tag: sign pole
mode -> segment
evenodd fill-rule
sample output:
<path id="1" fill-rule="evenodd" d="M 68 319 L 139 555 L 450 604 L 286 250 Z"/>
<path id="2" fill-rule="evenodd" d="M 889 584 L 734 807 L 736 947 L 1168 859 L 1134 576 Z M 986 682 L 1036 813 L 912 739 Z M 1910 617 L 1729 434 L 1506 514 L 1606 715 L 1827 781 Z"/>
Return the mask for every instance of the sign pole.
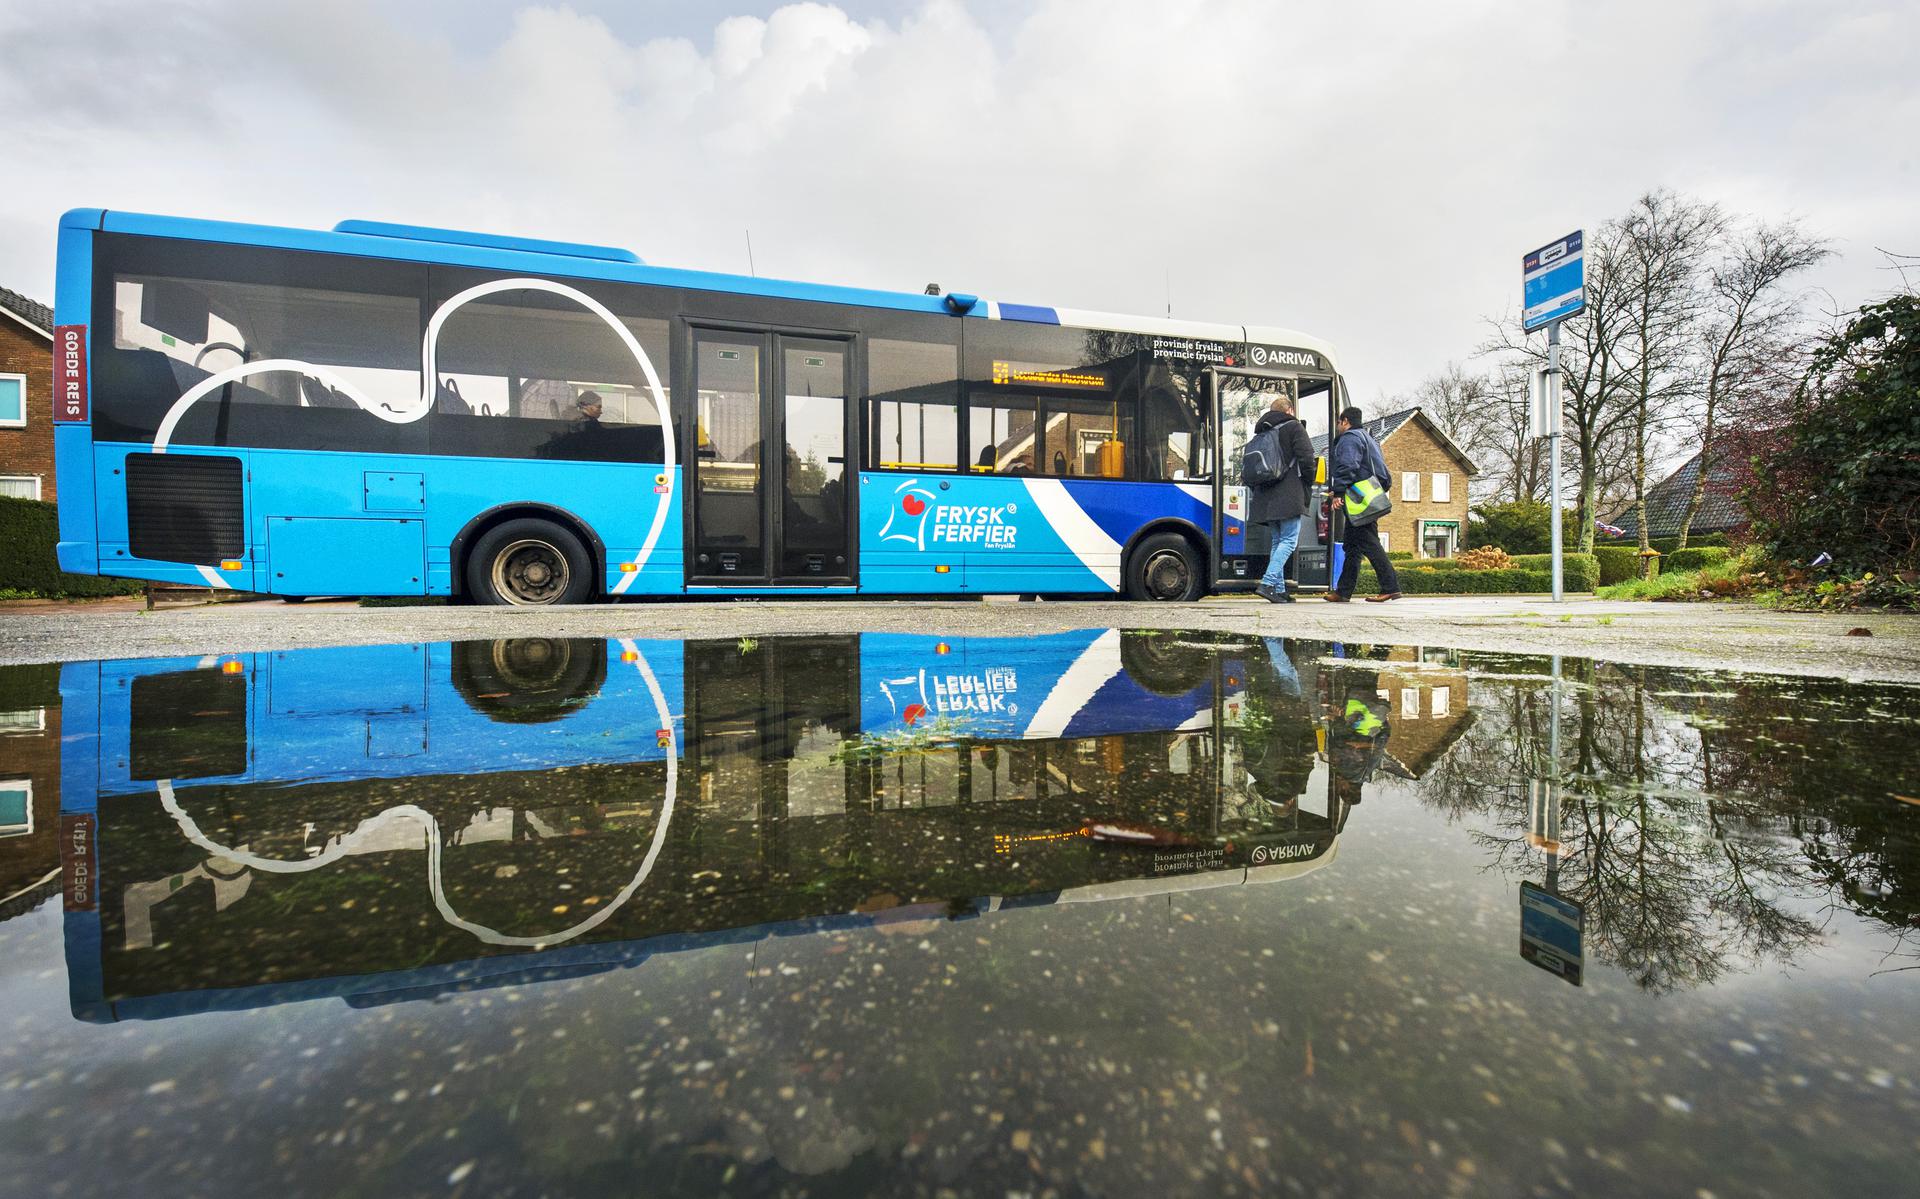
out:
<path id="1" fill-rule="evenodd" d="M 1557 604 L 1564 601 L 1562 533 L 1560 323 L 1558 319 L 1548 325 L 1548 358 L 1546 396 L 1550 453 L 1550 526 L 1552 581 L 1552 601 Z"/>

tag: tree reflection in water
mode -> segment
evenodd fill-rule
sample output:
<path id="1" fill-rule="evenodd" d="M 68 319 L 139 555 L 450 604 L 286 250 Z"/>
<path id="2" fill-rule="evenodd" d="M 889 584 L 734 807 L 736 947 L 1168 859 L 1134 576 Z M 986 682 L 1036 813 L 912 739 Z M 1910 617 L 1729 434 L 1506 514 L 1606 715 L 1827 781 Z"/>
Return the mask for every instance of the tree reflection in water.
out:
<path id="1" fill-rule="evenodd" d="M 1917 790 L 1910 740 L 1920 721 L 1920 692 L 1891 688 L 1877 692 L 1837 682 L 1705 675 L 1647 667 L 1569 661 L 1562 668 L 1558 890 L 1587 911 L 1587 954 L 1621 968 L 1646 992 L 1665 993 L 1714 983 L 1728 972 L 1791 965 L 1820 940 L 1830 921 L 1851 913 L 1884 924 L 1895 939 L 1889 969 L 1911 969 L 1920 903 L 1920 807 L 1902 799 Z M 1511 879 L 1540 876 L 1544 855 L 1529 841 L 1528 784 L 1554 774 L 1549 745 L 1553 698 L 1550 660 L 1477 656 L 1471 658 L 1475 720 L 1418 788 L 1424 802 L 1485 826 L 1474 835 Z"/>

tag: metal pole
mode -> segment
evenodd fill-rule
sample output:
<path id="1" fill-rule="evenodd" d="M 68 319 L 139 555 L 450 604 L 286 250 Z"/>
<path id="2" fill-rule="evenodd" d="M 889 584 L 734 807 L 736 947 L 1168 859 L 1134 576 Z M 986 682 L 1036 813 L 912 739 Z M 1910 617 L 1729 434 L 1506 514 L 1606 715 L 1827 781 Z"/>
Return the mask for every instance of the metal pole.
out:
<path id="1" fill-rule="evenodd" d="M 1547 410 L 1547 427 L 1550 444 L 1550 478 L 1551 500 L 1550 525 L 1552 580 L 1552 600 L 1556 603 L 1564 602 L 1562 536 L 1561 462 L 1560 457 L 1561 419 L 1560 321 L 1555 320 L 1548 325 Z"/>
<path id="2" fill-rule="evenodd" d="M 1557 654 L 1552 656 L 1552 679 L 1550 697 L 1548 801 L 1549 805 L 1548 834 L 1554 842 L 1554 848 L 1548 855 L 1546 867 L 1546 887 L 1557 895 L 1558 889 L 1559 846 L 1559 822 L 1561 791 L 1560 744 L 1562 674 L 1561 659 Z"/>

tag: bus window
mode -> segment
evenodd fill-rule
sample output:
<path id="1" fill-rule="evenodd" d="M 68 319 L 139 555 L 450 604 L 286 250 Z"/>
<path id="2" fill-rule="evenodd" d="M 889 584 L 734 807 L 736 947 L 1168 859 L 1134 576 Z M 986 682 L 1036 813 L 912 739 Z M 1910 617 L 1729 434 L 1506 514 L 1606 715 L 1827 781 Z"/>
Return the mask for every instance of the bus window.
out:
<path id="1" fill-rule="evenodd" d="M 437 454 L 600 461 L 662 462 L 665 450 L 662 424 L 644 371 L 622 338 L 598 316 L 568 299 L 542 292 L 504 292 L 505 302 L 478 301 L 462 307 L 446 319 L 437 344 L 430 449 Z M 669 378 L 669 333 L 666 321 L 627 316 L 621 318 L 645 352 L 664 388 Z"/>
<path id="2" fill-rule="evenodd" d="M 977 398 L 970 408 L 970 456 L 976 473 L 1027 474 L 1075 478 L 1123 478 L 1125 446 L 1132 433 L 1132 412 L 1111 401 L 1073 397 L 996 394 Z"/>
<path id="3" fill-rule="evenodd" d="M 1155 362 L 1147 376 L 1143 398 L 1142 434 L 1145 454 L 1143 478 L 1153 481 L 1209 480 L 1212 471 L 1206 407 L 1197 364 L 1193 370 L 1179 370 L 1167 362 Z"/>
<path id="4" fill-rule="evenodd" d="M 951 471 L 959 468 L 958 413 L 958 346 L 876 338 L 868 339 L 868 389 L 873 447 L 868 461 L 871 468 L 917 471 Z"/>
<path id="5" fill-rule="evenodd" d="M 191 277 L 135 269 L 113 273 L 111 352 L 100 355 L 95 425 L 101 440 L 146 441 L 181 394 L 217 372 L 269 359 L 289 359 L 322 367 L 368 402 L 399 411 L 419 403 L 420 297 L 405 284 L 419 281 L 419 272 L 367 271 L 369 287 L 403 287 L 400 295 L 328 286 L 302 287 L 248 277 L 273 274 L 271 261 L 242 254 L 196 264 L 202 269 L 227 264 L 239 278 Z M 347 391 L 296 369 L 254 373 L 215 392 L 186 414 L 173 439 L 185 444 L 327 449 L 395 448 L 395 427 L 364 411 Z M 315 282 L 354 284 L 353 271 L 320 271 Z"/>

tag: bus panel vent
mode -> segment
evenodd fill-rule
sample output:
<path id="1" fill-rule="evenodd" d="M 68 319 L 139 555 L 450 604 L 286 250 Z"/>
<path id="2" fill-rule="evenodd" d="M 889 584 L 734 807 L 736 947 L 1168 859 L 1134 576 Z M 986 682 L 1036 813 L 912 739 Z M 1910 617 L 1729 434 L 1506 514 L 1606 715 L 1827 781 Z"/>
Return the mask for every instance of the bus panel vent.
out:
<path id="1" fill-rule="evenodd" d="M 212 566 L 244 555 L 245 541 L 242 463 L 237 457 L 169 454 L 130 454 L 126 460 L 128 527 L 131 553 L 138 558 Z"/>

